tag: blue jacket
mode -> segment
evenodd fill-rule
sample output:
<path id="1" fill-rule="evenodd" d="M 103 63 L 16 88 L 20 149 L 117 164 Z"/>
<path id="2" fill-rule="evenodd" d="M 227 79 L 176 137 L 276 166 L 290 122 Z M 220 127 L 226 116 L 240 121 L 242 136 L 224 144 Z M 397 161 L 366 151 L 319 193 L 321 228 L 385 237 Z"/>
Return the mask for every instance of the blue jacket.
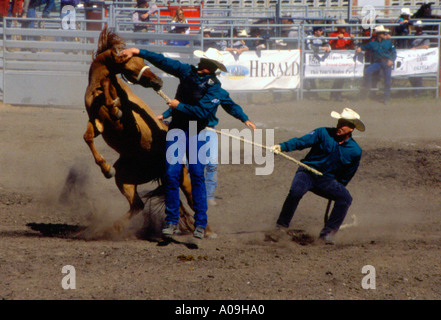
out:
<path id="1" fill-rule="evenodd" d="M 396 50 L 393 44 L 390 40 L 385 39 L 380 42 L 377 38 L 376 40 L 372 41 L 369 42 L 363 45 L 361 45 L 361 49 L 366 51 L 370 51 L 372 56 L 372 62 L 380 62 L 384 59 L 389 59 L 393 61 L 395 61 L 397 56 Z"/>
<path id="2" fill-rule="evenodd" d="M 202 130 L 205 126 L 216 126 L 219 120 L 216 116 L 217 108 L 220 105 L 230 114 L 244 122 L 248 120 L 247 115 L 243 112 L 242 108 L 233 101 L 229 96 L 228 92 L 221 88 L 221 84 L 214 74 L 200 76 L 195 67 L 150 51 L 140 49 L 139 55 L 160 69 L 174 76 L 178 77 L 180 81 L 175 98 L 180 101 L 176 109 L 167 110 L 164 114 L 165 118 L 171 115 L 173 117 L 169 128 L 179 128 L 184 130 L 188 130 L 188 121 L 198 121 L 198 130 Z"/>
<path id="3" fill-rule="evenodd" d="M 248 116 L 244 113 L 242 108 L 233 101 L 228 95 L 226 91 L 222 89 L 228 96 L 224 96 L 224 99 L 221 99 L 220 102 L 221 107 L 229 114 L 243 122 L 245 122 L 249 120 Z M 218 124 L 219 120 L 216 116 L 217 106 L 214 114 L 210 114 L 207 126 L 214 127 Z M 164 118 L 169 118 L 172 114 L 172 109 L 170 108 L 162 114 Z"/>
<path id="4" fill-rule="evenodd" d="M 326 175 L 334 178 L 344 185 L 347 185 L 357 171 L 360 162 L 362 150 L 354 139 L 350 138 L 340 145 L 336 139 L 336 128 L 329 128 L 321 127 L 300 138 L 294 138 L 280 144 L 282 151 L 302 150 L 311 147 L 311 150 L 301 162 L 302 162 Z"/>

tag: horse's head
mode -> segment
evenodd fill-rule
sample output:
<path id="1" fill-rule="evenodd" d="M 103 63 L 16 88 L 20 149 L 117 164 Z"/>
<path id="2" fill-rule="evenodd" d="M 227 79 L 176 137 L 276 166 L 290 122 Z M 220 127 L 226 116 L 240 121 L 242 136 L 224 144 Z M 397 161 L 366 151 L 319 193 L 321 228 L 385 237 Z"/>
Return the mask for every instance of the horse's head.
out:
<path id="1" fill-rule="evenodd" d="M 429 18 L 432 16 L 432 12 L 431 3 L 426 3 L 428 4 L 422 4 L 420 7 L 412 17 L 412 18 L 416 19 L 417 18 Z"/>
<path id="2" fill-rule="evenodd" d="M 156 91 L 162 88 L 163 82 L 160 77 L 156 75 L 151 71 L 149 66 L 144 63 L 144 59 L 136 56 L 128 59 L 118 56 L 116 52 L 112 51 L 112 58 L 118 68 L 118 73 L 120 73 L 126 81 L 131 83 L 143 85 L 141 86 L 146 87 L 151 87 Z"/>

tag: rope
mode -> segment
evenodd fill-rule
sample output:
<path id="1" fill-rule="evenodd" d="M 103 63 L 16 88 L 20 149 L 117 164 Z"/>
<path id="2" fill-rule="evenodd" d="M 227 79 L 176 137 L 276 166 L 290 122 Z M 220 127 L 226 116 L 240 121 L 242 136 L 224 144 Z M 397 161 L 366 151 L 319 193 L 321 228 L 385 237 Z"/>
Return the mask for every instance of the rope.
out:
<path id="1" fill-rule="evenodd" d="M 162 97 L 167 103 L 171 101 L 171 99 L 161 90 L 157 90 L 156 93 Z"/>
<path id="2" fill-rule="evenodd" d="M 274 153 L 280 155 L 285 158 L 310 171 L 318 175 L 323 175 L 322 173 L 311 167 L 287 155 L 281 152 L 272 149 L 272 148 L 265 145 L 259 144 L 249 140 L 239 137 L 211 128 L 207 127 L 206 129 L 220 134 L 223 135 L 228 136 L 241 141 L 269 150 Z"/>
<path id="3" fill-rule="evenodd" d="M 260 144 L 254 142 L 243 138 L 239 137 L 211 128 L 207 127 L 206 129 L 217 133 L 223 135 L 228 136 L 235 139 L 263 148 L 269 150 L 274 153 L 280 155 L 285 158 L 310 171 L 316 174 L 317 175 L 323 175 L 322 173 L 295 159 L 281 152 L 274 150 L 270 147 Z M 161 90 L 156 90 L 157 94 L 161 96 L 167 103 L 172 100 Z"/>

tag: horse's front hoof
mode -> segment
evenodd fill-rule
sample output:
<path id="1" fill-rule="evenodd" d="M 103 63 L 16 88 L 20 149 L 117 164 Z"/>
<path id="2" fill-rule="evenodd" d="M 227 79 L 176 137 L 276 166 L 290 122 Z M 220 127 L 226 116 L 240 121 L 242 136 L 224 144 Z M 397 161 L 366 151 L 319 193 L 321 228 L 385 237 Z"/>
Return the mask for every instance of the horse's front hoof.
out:
<path id="1" fill-rule="evenodd" d="M 104 176 L 108 179 L 109 179 L 115 176 L 116 172 L 116 170 L 112 167 L 107 171 L 103 171 Z"/>
<path id="2" fill-rule="evenodd" d="M 216 233 L 212 232 L 208 232 L 205 234 L 205 238 L 210 239 L 217 239 L 218 237 L 218 235 Z"/>
<path id="3" fill-rule="evenodd" d="M 126 224 L 125 222 L 126 221 L 118 220 L 114 222 L 112 229 L 113 233 L 118 234 L 122 232 L 125 228 Z"/>
<path id="4" fill-rule="evenodd" d="M 118 111 L 115 116 L 116 116 L 116 117 L 118 120 L 122 118 L 123 114 L 121 110 L 119 108 Z"/>

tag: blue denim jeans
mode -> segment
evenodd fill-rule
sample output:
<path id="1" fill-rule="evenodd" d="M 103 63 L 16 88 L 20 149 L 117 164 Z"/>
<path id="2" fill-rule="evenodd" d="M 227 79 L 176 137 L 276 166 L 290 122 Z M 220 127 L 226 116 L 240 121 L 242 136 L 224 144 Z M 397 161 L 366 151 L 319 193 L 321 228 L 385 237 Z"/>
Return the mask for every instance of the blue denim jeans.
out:
<path id="1" fill-rule="evenodd" d="M 207 199 L 213 199 L 214 201 L 215 195 L 215 191 L 217 187 L 217 178 L 218 166 L 219 165 L 210 163 L 206 165 L 206 172 L 205 176 L 207 195 Z"/>
<path id="2" fill-rule="evenodd" d="M 205 177 L 205 181 L 207 193 L 207 199 L 215 199 L 215 191 L 217 187 L 218 157 L 218 143 L 217 134 L 212 131 L 206 131 L 206 141 L 209 141 L 210 145 L 210 149 L 207 151 L 208 162 L 206 166 Z"/>
<path id="3" fill-rule="evenodd" d="M 174 129 L 167 132 L 166 151 L 167 149 L 166 170 L 164 179 L 165 185 L 165 203 L 166 223 L 179 224 L 179 216 L 180 198 L 179 193 L 182 167 L 186 158 L 191 181 L 192 190 L 195 227 L 201 227 L 205 229 L 207 224 L 207 199 L 204 174 L 206 159 L 199 155 L 199 151 L 205 142 L 198 139 L 198 135 L 189 135 L 189 133 L 178 129 Z M 169 141 L 171 135 L 176 135 L 175 140 Z"/>
<path id="4" fill-rule="evenodd" d="M 370 90 L 372 86 L 372 80 L 375 73 L 381 70 L 383 71 L 384 79 L 384 98 L 387 102 L 390 98 L 391 80 L 392 67 L 388 67 L 386 62 L 375 62 L 370 65 L 364 70 L 365 80 L 365 86 L 367 90 Z"/>
<path id="5" fill-rule="evenodd" d="M 335 203 L 328 220 L 325 225 L 320 234 L 323 235 L 333 232 L 337 232 L 343 222 L 349 208 L 352 202 L 352 198 L 345 186 L 333 178 L 324 175 L 320 176 L 314 174 L 302 168 L 300 168 L 296 173 L 292 182 L 292 184 L 281 211 L 277 224 L 284 227 L 288 227 L 292 219 L 300 201 L 306 192 L 310 191 L 322 197 L 335 201 Z"/>
<path id="6" fill-rule="evenodd" d="M 45 3 L 46 3 L 45 8 L 44 6 L 43 12 L 42 14 L 43 18 L 48 17 L 50 13 L 53 9 L 55 5 L 55 0 L 40 0 L 39 4 L 37 5 L 41 5 Z"/>

